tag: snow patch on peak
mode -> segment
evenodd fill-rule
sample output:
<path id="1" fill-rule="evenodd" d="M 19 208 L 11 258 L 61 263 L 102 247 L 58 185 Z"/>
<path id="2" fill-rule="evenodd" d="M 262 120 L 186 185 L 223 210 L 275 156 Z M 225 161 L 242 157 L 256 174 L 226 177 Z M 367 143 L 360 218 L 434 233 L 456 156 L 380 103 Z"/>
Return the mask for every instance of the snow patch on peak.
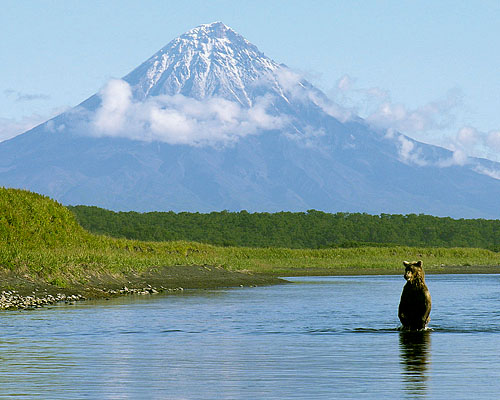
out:
<path id="1" fill-rule="evenodd" d="M 198 99 L 202 99 L 215 96 L 225 98 L 246 107 L 251 107 L 256 98 L 262 96 L 262 90 L 256 92 L 255 85 L 263 75 L 273 73 L 280 68 L 278 64 L 267 57 L 243 37 L 221 22 L 214 23 L 198 26 L 173 40 L 139 67 L 123 78 L 131 85 L 136 100 L 142 100 L 151 96 L 180 94 Z"/>
<path id="2" fill-rule="evenodd" d="M 206 35 L 215 38 L 225 38 L 228 33 L 239 36 L 241 36 L 229 27 L 223 23 L 219 21 L 208 24 L 203 24 L 197 27 L 190 30 L 183 35 L 190 36 Z"/>

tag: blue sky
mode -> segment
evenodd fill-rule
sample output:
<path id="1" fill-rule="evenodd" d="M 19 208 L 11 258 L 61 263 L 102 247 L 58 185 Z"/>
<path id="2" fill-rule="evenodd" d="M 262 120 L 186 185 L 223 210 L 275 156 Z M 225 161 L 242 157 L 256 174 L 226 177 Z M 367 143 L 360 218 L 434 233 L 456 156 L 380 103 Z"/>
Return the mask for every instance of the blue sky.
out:
<path id="1" fill-rule="evenodd" d="M 102 88 L 109 79 L 124 76 L 175 37 L 200 24 L 221 21 L 243 35 L 269 57 L 294 69 L 338 102 L 377 124 L 402 131 L 416 139 L 454 149 L 461 147 L 470 154 L 500 160 L 500 42 L 500 1 L 356 1 L 312 0 L 307 2 L 291 0 L 211 1 L 110 0 L 104 1 L 50 0 L 3 0 L 0 18 L 0 140 L 6 139 L 79 103 Z"/>

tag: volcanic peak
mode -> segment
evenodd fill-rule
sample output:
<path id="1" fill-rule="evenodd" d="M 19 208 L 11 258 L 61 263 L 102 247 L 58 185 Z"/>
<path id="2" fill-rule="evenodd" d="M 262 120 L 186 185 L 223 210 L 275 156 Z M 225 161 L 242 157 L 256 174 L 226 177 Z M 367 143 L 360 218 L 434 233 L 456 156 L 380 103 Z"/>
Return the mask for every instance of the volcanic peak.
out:
<path id="1" fill-rule="evenodd" d="M 272 74 L 281 67 L 275 62 L 267 57 L 242 36 L 221 22 L 215 22 L 211 24 L 201 25 L 174 39 L 144 63 L 129 74 L 123 78 L 132 86 L 135 98 L 141 100 L 149 96 L 181 94 L 190 97 L 201 99 L 213 96 L 219 96 L 238 103 L 244 106 L 250 106 L 256 98 L 252 93 L 252 86 L 263 76 Z"/>

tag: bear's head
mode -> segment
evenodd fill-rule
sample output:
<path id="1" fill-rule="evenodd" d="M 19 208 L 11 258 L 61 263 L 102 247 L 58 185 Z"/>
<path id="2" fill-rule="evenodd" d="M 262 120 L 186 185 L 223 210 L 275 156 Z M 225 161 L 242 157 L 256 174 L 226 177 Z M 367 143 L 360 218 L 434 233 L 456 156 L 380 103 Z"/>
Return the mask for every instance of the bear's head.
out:
<path id="1" fill-rule="evenodd" d="M 409 262 L 407 261 L 403 261 L 403 265 L 405 266 L 405 272 L 404 277 L 408 282 L 412 283 L 423 282 L 425 278 L 425 275 L 422 266 L 422 261 L 420 260 L 418 261 Z"/>

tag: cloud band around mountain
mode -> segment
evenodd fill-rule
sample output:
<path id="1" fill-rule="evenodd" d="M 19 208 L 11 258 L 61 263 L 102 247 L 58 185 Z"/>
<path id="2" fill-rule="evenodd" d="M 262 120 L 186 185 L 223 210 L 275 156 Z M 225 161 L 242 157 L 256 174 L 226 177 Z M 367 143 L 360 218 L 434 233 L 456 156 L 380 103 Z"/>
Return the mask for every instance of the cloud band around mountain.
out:
<path id="1" fill-rule="evenodd" d="M 100 92 L 101 105 L 91 118 L 91 131 L 94 136 L 103 137 L 119 137 L 148 142 L 154 141 L 195 146 L 215 146 L 231 144 L 246 136 L 257 134 L 266 130 L 281 129 L 291 122 L 290 117 L 283 115 L 274 115 L 269 112 L 272 98 L 268 96 L 261 97 L 249 108 L 243 107 L 239 104 L 219 97 L 212 97 L 201 100 L 188 97 L 179 94 L 171 96 L 165 95 L 150 97 L 141 102 L 134 100 L 131 86 L 126 81 L 119 79 L 113 79 L 108 82 Z M 500 148 L 500 131 L 492 131 L 485 136 L 473 128 L 462 128 L 448 145 L 451 155 L 445 159 L 429 161 L 420 152 L 418 142 L 396 132 L 425 130 L 438 126 L 450 118 L 450 110 L 456 106 L 457 101 L 455 96 L 449 95 L 447 99 L 441 102 L 435 102 L 410 112 L 398 105 L 394 106 L 386 101 L 377 112 L 367 117 L 366 121 L 372 125 L 387 129 L 386 138 L 396 141 L 399 157 L 401 161 L 422 166 L 432 165 L 442 167 L 467 164 L 470 149 L 481 148 L 483 153 Z M 287 95 L 297 100 L 311 101 L 318 105 L 326 113 L 343 122 L 348 120 L 355 114 L 337 103 L 329 101 L 310 88 L 302 84 L 303 78 L 299 75 L 287 69 L 276 73 L 277 80 Z M 302 140 L 306 139 L 309 146 L 315 143 L 315 138 L 326 133 L 312 131 L 298 136 Z M 352 82 L 345 79 L 338 83 L 345 91 L 352 90 Z M 289 138 L 296 139 L 291 133 Z"/>
<path id="2" fill-rule="evenodd" d="M 270 101 L 269 97 L 260 97 L 251 108 L 245 108 L 234 102 L 221 98 L 214 97 L 201 100 L 186 97 L 180 94 L 171 96 L 165 95 L 151 97 L 141 102 L 134 101 L 131 87 L 125 80 L 113 79 L 107 83 L 100 93 L 101 105 L 93 117 L 91 122 L 94 136 L 122 137 L 134 140 L 147 141 L 157 141 L 173 144 L 181 144 L 197 146 L 206 145 L 229 144 L 245 136 L 259 133 L 264 130 L 270 130 L 282 128 L 287 122 L 287 117 L 272 115 L 268 111 Z"/>

